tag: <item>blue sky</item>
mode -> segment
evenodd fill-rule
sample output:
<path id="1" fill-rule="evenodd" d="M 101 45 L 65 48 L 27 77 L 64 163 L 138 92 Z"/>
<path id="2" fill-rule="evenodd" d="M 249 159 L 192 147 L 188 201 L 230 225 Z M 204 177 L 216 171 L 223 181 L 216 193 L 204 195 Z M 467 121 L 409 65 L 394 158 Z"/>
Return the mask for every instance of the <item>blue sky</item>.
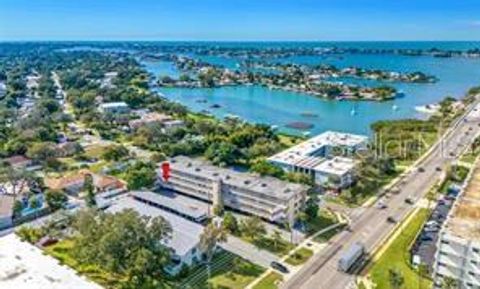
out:
<path id="1" fill-rule="evenodd" d="M 480 0 L 280 0 L 0 0 L 0 40 L 200 40 L 480 40 Z"/>

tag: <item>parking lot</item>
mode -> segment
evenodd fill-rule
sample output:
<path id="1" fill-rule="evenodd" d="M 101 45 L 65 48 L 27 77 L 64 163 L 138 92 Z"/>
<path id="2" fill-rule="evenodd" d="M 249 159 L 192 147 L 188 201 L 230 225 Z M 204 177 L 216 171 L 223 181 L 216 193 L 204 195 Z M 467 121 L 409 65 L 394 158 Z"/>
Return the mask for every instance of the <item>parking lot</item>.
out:
<path id="1" fill-rule="evenodd" d="M 442 226 L 447 217 L 449 212 L 453 205 L 454 201 L 458 194 L 458 190 L 453 189 L 449 189 L 446 195 L 442 196 L 438 201 L 437 204 L 430 217 L 425 224 L 415 243 L 412 248 L 413 264 L 418 265 L 421 263 L 427 265 L 431 273 L 433 267 L 439 233 Z"/>

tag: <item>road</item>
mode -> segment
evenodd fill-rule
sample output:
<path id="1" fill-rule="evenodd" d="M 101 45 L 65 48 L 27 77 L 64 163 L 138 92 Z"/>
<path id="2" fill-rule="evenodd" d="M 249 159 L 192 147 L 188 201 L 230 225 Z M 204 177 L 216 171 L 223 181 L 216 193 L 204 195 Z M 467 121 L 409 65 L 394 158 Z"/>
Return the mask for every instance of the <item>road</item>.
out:
<path id="1" fill-rule="evenodd" d="M 448 164 L 454 161 L 472 142 L 475 137 L 480 131 L 480 106 L 477 101 L 474 105 L 470 106 L 466 113 L 453 124 L 450 130 L 443 136 L 441 141 L 434 145 L 430 154 L 407 173 L 398 183 L 399 194 L 392 194 L 390 198 L 383 198 L 383 202 L 389 207 L 382 210 L 374 206 L 364 209 L 362 214 L 352 219 L 349 231 L 345 231 L 334 237 L 325 249 L 311 258 L 297 274 L 282 284 L 281 288 L 296 289 L 346 289 L 354 280 L 356 276 L 343 273 L 337 270 L 338 261 L 343 251 L 356 242 L 362 242 L 369 253 L 380 245 L 393 229 L 395 225 L 386 221 L 390 215 L 397 220 L 403 220 L 414 207 L 406 203 L 405 199 L 409 197 L 416 201 L 420 200 L 441 177 L 444 172 L 437 168 L 443 168 Z M 424 172 L 418 171 L 419 166 L 423 168 Z"/>

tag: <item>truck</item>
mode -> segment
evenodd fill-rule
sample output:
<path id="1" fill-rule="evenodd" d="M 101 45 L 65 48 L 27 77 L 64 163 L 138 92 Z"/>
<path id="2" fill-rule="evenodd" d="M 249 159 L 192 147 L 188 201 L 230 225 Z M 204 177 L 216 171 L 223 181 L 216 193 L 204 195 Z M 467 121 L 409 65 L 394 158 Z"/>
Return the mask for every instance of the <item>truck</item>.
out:
<path id="1" fill-rule="evenodd" d="M 349 247 L 347 251 L 346 249 L 342 254 L 338 262 L 338 270 L 339 270 L 343 272 L 348 272 L 357 261 L 361 259 L 365 252 L 365 247 L 362 243 L 358 242 L 356 242 L 356 243 Z"/>

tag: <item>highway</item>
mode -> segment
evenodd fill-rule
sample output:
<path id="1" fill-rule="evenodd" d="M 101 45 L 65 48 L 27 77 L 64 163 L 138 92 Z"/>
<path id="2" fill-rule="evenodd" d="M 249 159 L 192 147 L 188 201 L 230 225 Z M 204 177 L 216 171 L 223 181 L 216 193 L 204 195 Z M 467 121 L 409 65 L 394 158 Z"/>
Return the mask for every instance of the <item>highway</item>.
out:
<path id="1" fill-rule="evenodd" d="M 343 251 L 356 242 L 361 242 L 365 245 L 367 252 L 372 252 L 382 244 L 396 225 L 385 220 L 390 216 L 399 221 L 403 220 L 413 209 L 415 205 L 406 204 L 405 199 L 412 198 L 416 204 L 441 177 L 447 164 L 453 163 L 463 151 L 472 143 L 474 138 L 480 133 L 480 106 L 477 101 L 469 107 L 465 114 L 457 120 L 443 136 L 439 142 L 434 145 L 429 153 L 400 179 L 396 185 L 400 191 L 396 194 L 389 193 L 389 198 L 383 197 L 382 201 L 387 205 L 387 209 L 380 209 L 375 205 L 365 209 L 362 214 L 352 219 L 349 230 L 344 231 L 332 238 L 326 248 L 311 258 L 296 274 L 281 285 L 281 289 L 345 289 L 355 280 L 355 276 L 338 271 L 337 265 Z M 422 172 L 417 168 L 423 168 Z"/>

